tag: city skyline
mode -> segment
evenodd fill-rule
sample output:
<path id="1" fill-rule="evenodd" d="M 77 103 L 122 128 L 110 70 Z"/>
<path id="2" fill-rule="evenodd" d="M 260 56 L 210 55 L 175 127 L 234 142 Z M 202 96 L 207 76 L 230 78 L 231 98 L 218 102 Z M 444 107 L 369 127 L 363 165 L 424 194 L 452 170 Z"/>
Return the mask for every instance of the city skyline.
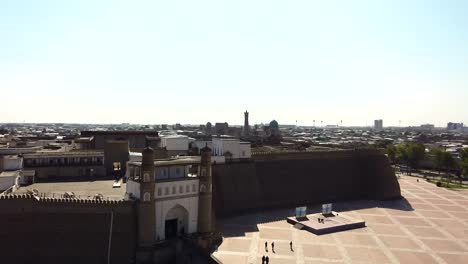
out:
<path id="1" fill-rule="evenodd" d="M 372 126 L 375 119 L 382 119 L 384 126 L 418 126 L 427 122 L 443 128 L 449 122 L 468 122 L 468 108 L 462 106 L 468 99 L 468 19 L 465 15 L 468 10 L 468 3 L 460 1 L 394 1 L 385 3 L 378 1 L 329 2 L 307 1 L 291 3 L 265 1 L 224 3 L 218 1 L 154 3 L 149 1 L 129 4 L 115 1 L 64 3 L 57 1 L 16 1 L 0 3 L 0 33 L 6 41 L 0 42 L 0 88 L 2 95 L 0 123 L 39 123 L 43 122 L 112 124 L 129 123 L 135 124 L 176 123 L 204 124 L 209 121 L 243 125 L 243 111 L 250 111 L 250 125 L 275 120 L 282 124 L 308 125 L 334 125 L 353 126 Z"/>

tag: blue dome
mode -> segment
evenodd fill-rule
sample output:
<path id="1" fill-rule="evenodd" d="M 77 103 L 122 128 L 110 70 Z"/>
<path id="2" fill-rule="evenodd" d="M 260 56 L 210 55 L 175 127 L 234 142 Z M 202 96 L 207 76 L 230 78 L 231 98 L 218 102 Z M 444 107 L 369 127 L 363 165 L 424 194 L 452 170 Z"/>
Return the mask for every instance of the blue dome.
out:
<path id="1" fill-rule="evenodd" d="M 279 125 L 277 121 L 276 120 L 272 120 L 269 125 L 270 128 L 273 128 L 278 129 L 279 127 Z"/>

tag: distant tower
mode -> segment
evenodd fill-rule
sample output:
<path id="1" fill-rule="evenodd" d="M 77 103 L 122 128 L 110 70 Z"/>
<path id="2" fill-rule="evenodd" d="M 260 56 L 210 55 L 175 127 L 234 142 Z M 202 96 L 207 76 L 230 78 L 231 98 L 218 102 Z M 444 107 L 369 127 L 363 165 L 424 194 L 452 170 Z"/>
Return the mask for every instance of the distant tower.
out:
<path id="1" fill-rule="evenodd" d="M 211 135 L 212 133 L 212 126 L 211 122 L 208 122 L 206 125 L 206 129 L 205 133 L 208 135 Z"/>
<path id="2" fill-rule="evenodd" d="M 153 246 L 155 242 L 156 231 L 155 200 L 154 202 L 155 189 L 154 166 L 154 152 L 152 148 L 148 147 L 142 151 L 142 159 L 140 185 L 140 198 L 138 204 L 138 238 L 139 246 L 145 247 L 148 246 Z"/>
<path id="3" fill-rule="evenodd" d="M 249 112 L 246 110 L 244 113 L 244 120 L 243 135 L 246 136 L 250 135 L 249 117 Z"/>
<path id="4" fill-rule="evenodd" d="M 211 233 L 213 230 L 214 221 L 212 207 L 212 177 L 211 162 L 211 158 L 212 150 L 207 146 L 201 149 L 201 159 L 199 173 L 199 180 L 200 190 L 199 197 L 198 220 L 198 233 Z"/>

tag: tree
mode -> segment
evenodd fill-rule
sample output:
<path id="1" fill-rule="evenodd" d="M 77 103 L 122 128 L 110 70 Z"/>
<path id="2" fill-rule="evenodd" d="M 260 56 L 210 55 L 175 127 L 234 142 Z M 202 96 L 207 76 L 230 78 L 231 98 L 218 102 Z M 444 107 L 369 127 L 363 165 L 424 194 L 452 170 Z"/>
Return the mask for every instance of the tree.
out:
<path id="1" fill-rule="evenodd" d="M 444 155 L 445 150 L 441 148 L 435 148 L 431 150 L 431 155 L 432 153 L 434 163 L 436 168 L 437 168 L 439 175 L 444 165 L 443 161 L 444 161 L 443 155 Z"/>
<path id="2" fill-rule="evenodd" d="M 468 176 L 468 148 L 464 148 L 460 153 L 461 160 L 460 162 L 460 166 L 462 171 L 462 175 L 464 176 Z"/>
<path id="3" fill-rule="evenodd" d="M 389 159 L 392 164 L 396 163 L 397 152 L 397 148 L 393 145 L 388 145 L 387 148 L 387 154 Z"/>
<path id="4" fill-rule="evenodd" d="M 455 161 L 451 153 L 444 151 L 443 154 L 443 166 L 445 169 L 448 174 L 449 172 L 449 171 L 455 167 Z M 451 178 L 449 173 L 448 176 L 449 181 L 450 183 Z"/>
<path id="5" fill-rule="evenodd" d="M 407 146 L 406 144 L 408 164 L 412 167 L 415 168 L 417 168 L 418 167 L 420 162 L 424 159 L 425 153 L 425 149 L 424 145 L 420 144 L 408 144 Z"/>
<path id="6" fill-rule="evenodd" d="M 406 146 L 407 145 L 398 145 L 396 148 L 396 161 L 399 163 L 403 163 L 407 165 L 408 165 L 408 152 Z"/>

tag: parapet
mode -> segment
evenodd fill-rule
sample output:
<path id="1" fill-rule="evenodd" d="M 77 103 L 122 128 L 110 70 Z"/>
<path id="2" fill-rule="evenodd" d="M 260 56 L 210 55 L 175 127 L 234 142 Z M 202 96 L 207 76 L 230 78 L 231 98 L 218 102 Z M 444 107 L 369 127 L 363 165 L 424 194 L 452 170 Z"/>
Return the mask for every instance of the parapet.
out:
<path id="1" fill-rule="evenodd" d="M 313 150 L 299 151 L 289 150 L 285 151 L 263 152 L 252 152 L 252 159 L 256 161 L 261 161 L 274 160 L 278 159 L 282 160 L 318 158 L 333 158 L 348 157 L 371 156 L 378 156 L 384 154 L 383 150 L 379 149 L 344 149 L 322 150 Z"/>
<path id="2" fill-rule="evenodd" d="M 30 194 L 16 194 L 12 193 L 14 194 L 2 195 L 0 196 L 0 200 L 34 200 L 41 203 L 51 203 L 74 204 L 85 204 L 108 205 L 120 205 L 124 204 L 133 203 L 131 201 L 121 200 L 116 200 L 94 199 L 85 199 L 75 198 L 43 197 L 37 196 Z"/>

